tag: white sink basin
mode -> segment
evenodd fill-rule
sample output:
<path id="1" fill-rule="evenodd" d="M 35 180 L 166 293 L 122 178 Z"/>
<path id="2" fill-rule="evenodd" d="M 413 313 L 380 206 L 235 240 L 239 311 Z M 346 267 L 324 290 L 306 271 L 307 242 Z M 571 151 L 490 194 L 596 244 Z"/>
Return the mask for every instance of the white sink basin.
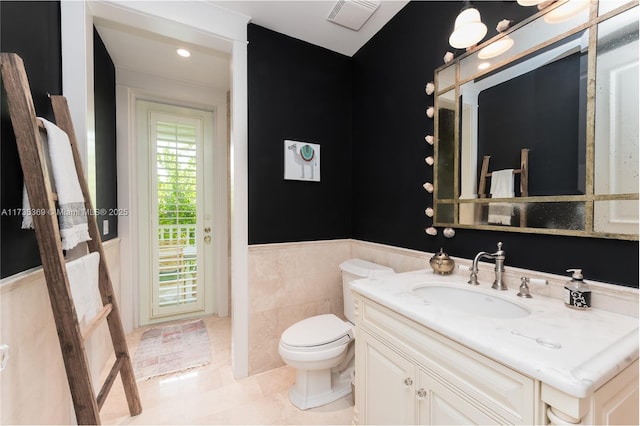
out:
<path id="1" fill-rule="evenodd" d="M 452 287 L 438 286 L 421 286 L 413 289 L 413 293 L 417 295 L 427 302 L 444 307 L 482 316 L 498 318 L 515 318 L 524 317 L 530 315 L 530 311 L 519 305 L 498 297 L 494 297 L 481 292 Z"/>

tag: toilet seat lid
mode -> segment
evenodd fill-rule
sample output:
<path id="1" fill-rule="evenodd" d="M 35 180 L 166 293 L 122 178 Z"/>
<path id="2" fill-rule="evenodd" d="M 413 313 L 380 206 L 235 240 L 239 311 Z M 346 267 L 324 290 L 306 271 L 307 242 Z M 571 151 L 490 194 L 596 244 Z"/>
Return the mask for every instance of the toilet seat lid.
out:
<path id="1" fill-rule="evenodd" d="M 294 324 L 284 331 L 281 337 L 281 341 L 285 344 L 292 347 L 311 347 L 324 345 L 335 341 L 343 337 L 348 334 L 352 334 L 353 327 L 351 323 L 344 321 L 332 314 L 326 314 L 308 318 Z"/>

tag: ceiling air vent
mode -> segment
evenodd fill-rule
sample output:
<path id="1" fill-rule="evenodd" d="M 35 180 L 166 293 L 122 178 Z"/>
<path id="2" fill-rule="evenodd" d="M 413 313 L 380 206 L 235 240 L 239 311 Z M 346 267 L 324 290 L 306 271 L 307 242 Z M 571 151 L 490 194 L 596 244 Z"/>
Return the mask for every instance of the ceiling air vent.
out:
<path id="1" fill-rule="evenodd" d="M 353 30 L 358 31 L 377 9 L 381 3 L 376 0 L 339 0 L 335 5 L 327 19 L 332 22 Z"/>

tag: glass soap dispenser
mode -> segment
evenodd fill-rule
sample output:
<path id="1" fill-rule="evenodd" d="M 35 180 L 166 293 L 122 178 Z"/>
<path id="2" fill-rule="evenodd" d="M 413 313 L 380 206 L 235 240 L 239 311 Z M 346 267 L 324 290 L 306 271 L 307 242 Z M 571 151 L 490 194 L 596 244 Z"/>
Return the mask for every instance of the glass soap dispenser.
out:
<path id="1" fill-rule="evenodd" d="M 583 281 L 582 269 L 567 269 L 567 272 L 572 272 L 571 280 L 567 282 L 564 288 L 564 302 L 566 306 L 576 309 L 589 309 L 591 306 L 591 291 L 588 285 Z"/>

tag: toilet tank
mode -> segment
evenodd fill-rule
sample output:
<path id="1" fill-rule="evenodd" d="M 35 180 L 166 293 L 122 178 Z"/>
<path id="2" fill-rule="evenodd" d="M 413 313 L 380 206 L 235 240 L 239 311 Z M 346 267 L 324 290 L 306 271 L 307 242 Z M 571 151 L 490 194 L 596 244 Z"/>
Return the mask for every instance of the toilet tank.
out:
<path id="1" fill-rule="evenodd" d="M 375 278 L 395 273 L 392 268 L 363 260 L 355 258 L 346 261 L 340 264 L 340 268 L 342 272 L 343 291 L 344 303 L 344 315 L 351 323 L 355 323 L 355 318 L 353 300 L 349 284 L 354 280 L 366 278 Z"/>

